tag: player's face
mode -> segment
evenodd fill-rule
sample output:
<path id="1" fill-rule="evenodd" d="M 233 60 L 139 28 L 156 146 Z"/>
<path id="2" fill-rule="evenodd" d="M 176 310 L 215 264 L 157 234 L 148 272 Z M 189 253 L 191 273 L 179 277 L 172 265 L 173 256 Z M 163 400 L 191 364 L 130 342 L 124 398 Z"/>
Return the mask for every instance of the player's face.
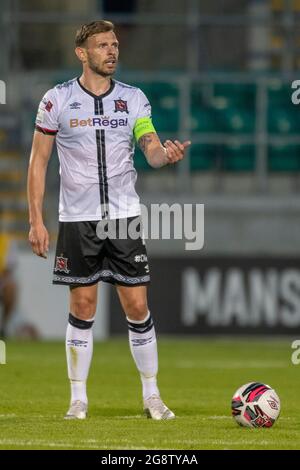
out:
<path id="1" fill-rule="evenodd" d="M 88 67 L 96 73 L 102 76 L 110 76 L 114 74 L 117 65 L 119 53 L 119 44 L 117 40 L 116 36 L 114 32 L 108 32 L 104 33 L 99 33 L 92 36 L 87 39 L 86 52 L 86 56 Z"/>

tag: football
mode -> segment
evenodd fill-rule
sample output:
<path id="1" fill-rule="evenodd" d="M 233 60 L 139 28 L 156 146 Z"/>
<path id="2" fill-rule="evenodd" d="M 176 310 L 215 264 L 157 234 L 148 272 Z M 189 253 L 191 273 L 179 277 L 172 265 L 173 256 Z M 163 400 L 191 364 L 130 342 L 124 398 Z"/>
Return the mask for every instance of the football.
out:
<path id="1" fill-rule="evenodd" d="M 235 420 L 240 426 L 256 428 L 261 427 L 271 427 L 279 417 L 280 411 L 280 400 L 276 392 L 268 385 L 257 382 L 250 382 L 240 387 L 233 395 L 231 407 L 232 411 L 232 415 Z"/>

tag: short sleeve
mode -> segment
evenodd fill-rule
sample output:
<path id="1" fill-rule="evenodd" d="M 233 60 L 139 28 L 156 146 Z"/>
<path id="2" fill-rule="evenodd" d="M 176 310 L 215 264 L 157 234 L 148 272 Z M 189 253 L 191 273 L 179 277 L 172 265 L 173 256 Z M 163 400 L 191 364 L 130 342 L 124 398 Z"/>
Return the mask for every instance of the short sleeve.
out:
<path id="1" fill-rule="evenodd" d="M 51 88 L 44 96 L 40 102 L 36 118 L 35 125 L 36 130 L 45 134 L 54 135 L 58 132 L 58 103 L 55 90 Z"/>
<path id="2" fill-rule="evenodd" d="M 133 133 L 136 141 L 138 142 L 143 135 L 147 133 L 157 133 L 153 125 L 151 117 L 151 106 L 147 98 L 144 93 L 140 90 L 138 90 L 138 97 L 137 112 L 133 130 Z"/>
<path id="3" fill-rule="evenodd" d="M 151 105 L 148 99 L 144 93 L 139 89 L 138 90 L 138 103 L 136 119 L 142 118 L 146 117 L 151 118 Z"/>

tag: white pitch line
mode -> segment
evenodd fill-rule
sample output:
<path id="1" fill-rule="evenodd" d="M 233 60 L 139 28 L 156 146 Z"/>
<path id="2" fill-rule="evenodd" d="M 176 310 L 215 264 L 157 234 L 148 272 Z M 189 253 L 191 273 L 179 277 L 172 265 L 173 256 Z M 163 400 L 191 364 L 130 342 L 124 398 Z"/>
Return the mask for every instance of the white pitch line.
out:
<path id="1" fill-rule="evenodd" d="M 212 416 L 205 417 L 201 418 L 204 420 L 208 419 L 213 420 L 230 420 L 234 419 L 230 416 L 223 415 L 217 416 L 219 415 L 216 415 Z"/>
<path id="2" fill-rule="evenodd" d="M 205 361 L 201 362 L 185 361 L 180 361 L 175 365 L 179 368 L 186 369 L 220 369 L 218 368 L 227 369 L 247 369 L 256 368 L 260 369 L 279 368 L 283 368 L 290 364 L 288 361 L 283 361 L 283 360 L 263 362 L 257 361 L 232 361 L 228 360 L 225 364 L 223 361 Z"/>
<path id="3" fill-rule="evenodd" d="M 142 419 L 146 418 L 142 415 L 133 415 L 129 416 L 113 416 L 112 419 L 139 419 L 144 418 Z"/>
<path id="4" fill-rule="evenodd" d="M 34 440 L 36 439 L 25 441 L 27 440 L 9 439 L 0 439 L 0 446 L 10 446 L 33 447 L 53 447 L 72 448 L 76 448 L 83 449 L 87 448 L 92 449 L 96 449 L 101 450 L 101 444 L 97 445 L 84 444 L 76 444 L 69 442 L 51 442 L 44 440 Z"/>

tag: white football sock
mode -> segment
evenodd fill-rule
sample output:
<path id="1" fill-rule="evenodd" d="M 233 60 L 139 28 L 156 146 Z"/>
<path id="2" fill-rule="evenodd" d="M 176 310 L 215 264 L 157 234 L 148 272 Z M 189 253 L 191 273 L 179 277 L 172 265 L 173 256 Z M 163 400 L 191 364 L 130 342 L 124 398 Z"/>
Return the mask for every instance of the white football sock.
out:
<path id="1" fill-rule="evenodd" d="M 66 351 L 68 371 L 68 375 L 71 385 L 71 403 L 77 400 L 87 403 L 88 401 L 86 391 L 86 381 L 87 379 L 93 351 L 93 337 L 92 326 L 94 322 L 94 318 L 87 321 L 81 320 L 70 314 L 66 334 Z"/>
<path id="2" fill-rule="evenodd" d="M 136 365 L 140 373 L 143 389 L 143 398 L 146 399 L 154 394 L 159 395 L 159 391 L 157 385 L 158 360 L 156 336 L 154 326 L 150 313 L 149 311 L 147 317 L 141 321 L 133 321 L 127 317 L 129 332 L 129 343 L 131 352 Z"/>

